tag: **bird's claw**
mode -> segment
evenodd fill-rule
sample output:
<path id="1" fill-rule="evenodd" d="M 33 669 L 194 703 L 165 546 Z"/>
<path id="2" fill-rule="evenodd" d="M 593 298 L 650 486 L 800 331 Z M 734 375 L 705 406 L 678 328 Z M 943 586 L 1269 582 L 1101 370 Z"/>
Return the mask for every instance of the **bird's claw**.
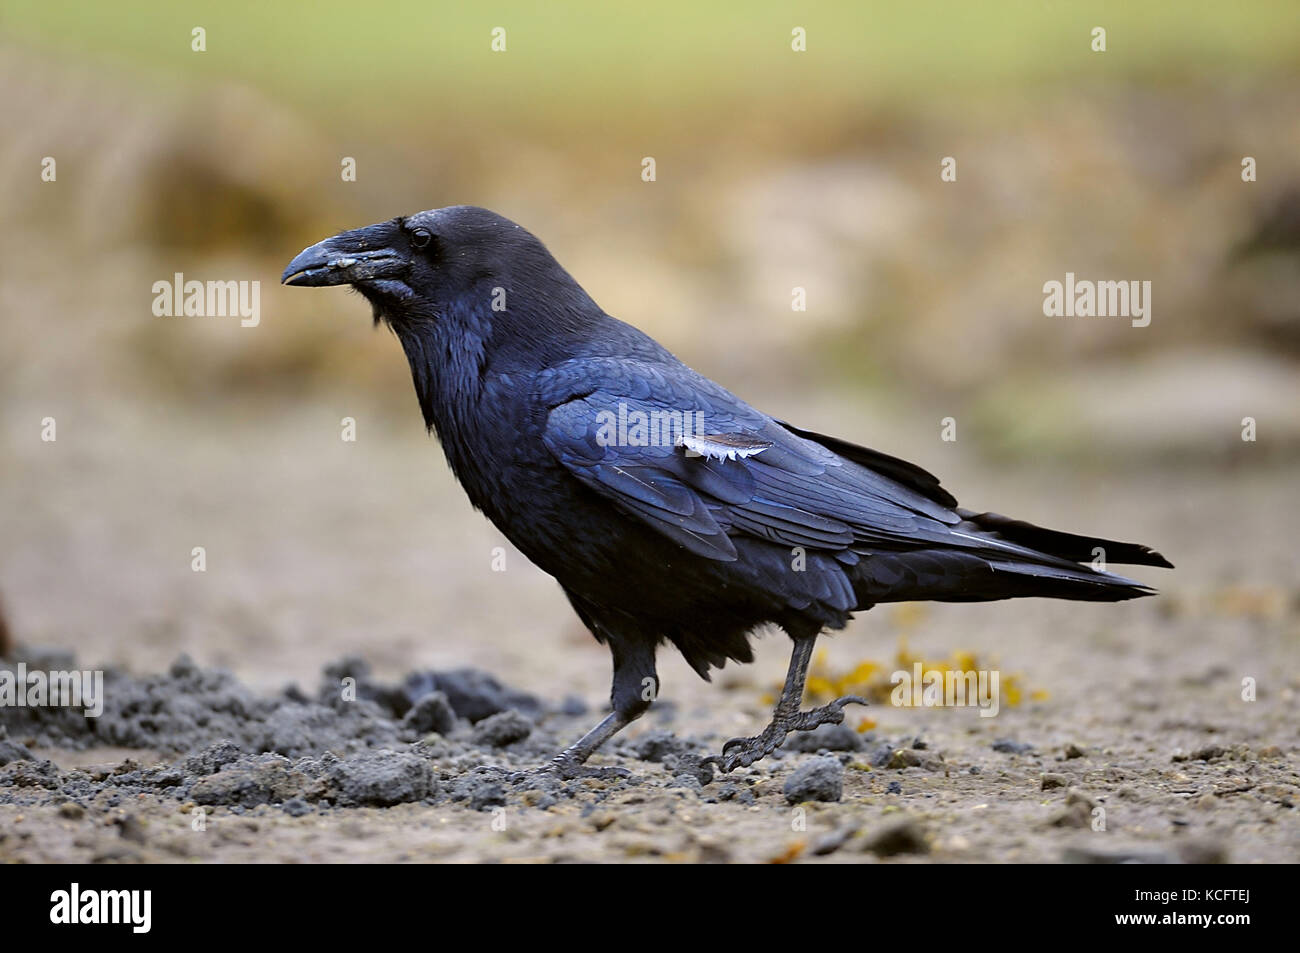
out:
<path id="1" fill-rule="evenodd" d="M 722 753 L 713 761 L 723 773 L 729 773 L 738 767 L 750 765 L 774 751 L 784 742 L 789 730 L 786 722 L 773 720 L 758 736 L 732 738 L 723 745 Z"/>
<path id="2" fill-rule="evenodd" d="M 529 780 L 547 777 L 562 781 L 581 779 L 613 780 L 631 777 L 631 772 L 625 768 L 610 766 L 588 766 L 560 756 L 535 767 L 524 769 L 515 768 L 498 765 L 482 765 L 477 770 L 497 777 L 506 783 L 516 786 Z"/>
<path id="3" fill-rule="evenodd" d="M 706 763 L 715 764 L 722 773 L 729 773 L 738 767 L 748 766 L 770 754 L 783 744 L 789 733 L 797 731 L 810 731 L 824 724 L 841 724 L 844 720 L 844 707 L 849 703 L 870 704 L 867 700 L 858 696 L 845 696 L 823 706 L 784 717 L 777 717 L 757 736 L 732 738 L 724 744 L 720 755 L 706 759 Z"/>
<path id="4" fill-rule="evenodd" d="M 538 773 L 554 774 L 562 780 L 589 779 L 611 780 L 631 777 L 631 771 L 622 767 L 610 766 L 591 766 L 580 763 L 571 758 L 561 755 L 534 770 Z"/>
<path id="5" fill-rule="evenodd" d="M 845 717 L 843 709 L 849 703 L 868 705 L 869 701 L 859 696 L 844 696 L 826 705 L 813 709 L 796 713 L 788 723 L 788 731 L 809 731 L 826 724 L 841 724 Z"/>

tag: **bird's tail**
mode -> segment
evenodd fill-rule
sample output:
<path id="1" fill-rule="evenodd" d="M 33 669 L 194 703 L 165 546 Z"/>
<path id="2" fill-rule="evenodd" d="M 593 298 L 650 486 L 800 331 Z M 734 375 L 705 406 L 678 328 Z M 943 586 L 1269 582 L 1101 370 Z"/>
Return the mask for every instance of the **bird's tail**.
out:
<path id="1" fill-rule="evenodd" d="M 952 528 L 952 542 L 947 546 L 893 553 L 873 552 L 854 566 L 853 583 L 858 598 L 864 603 L 922 600 L 951 601 L 987 601 L 1023 597 L 1042 597 L 1084 601 L 1121 601 L 1155 594 L 1149 585 L 1099 568 L 1111 563 L 1173 567 L 1162 555 L 1144 546 L 1049 530 L 995 514 L 957 510 L 963 521 Z"/>
<path id="2" fill-rule="evenodd" d="M 1144 565 L 1175 568 L 1164 556 L 1146 546 L 1091 537 L 1051 530 L 993 513 L 979 513 L 958 508 L 957 513 L 967 523 L 995 538 L 1072 562 L 1096 562 L 1126 565 Z"/>

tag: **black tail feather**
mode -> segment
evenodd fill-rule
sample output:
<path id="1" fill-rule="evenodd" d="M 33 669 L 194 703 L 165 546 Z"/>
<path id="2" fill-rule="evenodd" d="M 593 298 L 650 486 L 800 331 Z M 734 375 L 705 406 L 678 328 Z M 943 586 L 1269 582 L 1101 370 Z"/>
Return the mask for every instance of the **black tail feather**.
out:
<path id="1" fill-rule="evenodd" d="M 1015 520 L 996 513 L 977 513 L 964 509 L 957 509 L 958 514 L 965 520 L 987 532 L 995 534 L 1003 540 L 1075 562 L 1088 563 L 1096 558 L 1095 549 L 1102 549 L 1101 557 L 1107 564 L 1142 565 L 1175 568 L 1162 554 L 1142 545 L 1102 539 L 1046 529 L 1020 520 Z"/>

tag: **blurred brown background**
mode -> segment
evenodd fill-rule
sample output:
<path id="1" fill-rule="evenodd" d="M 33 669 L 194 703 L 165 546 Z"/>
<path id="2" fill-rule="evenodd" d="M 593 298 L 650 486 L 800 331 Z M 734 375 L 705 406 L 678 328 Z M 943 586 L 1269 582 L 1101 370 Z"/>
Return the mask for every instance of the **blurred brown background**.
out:
<path id="1" fill-rule="evenodd" d="M 355 295 L 281 289 L 279 271 L 300 248 L 339 230 L 449 203 L 487 205 L 533 230 L 608 311 L 651 332 L 686 361 L 775 415 L 904 456 L 938 472 L 964 502 L 1072 530 L 1141 540 L 1165 551 L 1181 568 L 1158 582 L 1185 612 L 1235 592 L 1272 619 L 1295 597 L 1294 475 L 1300 440 L 1300 9 L 1291 3 L 1062 3 L 749 5 L 735 14 L 677 1 L 632 9 L 588 2 L 476 6 L 410 2 L 362 6 L 330 0 L 292 8 L 250 3 L 72 5 L 12 2 L 0 14 L 2 281 L 0 285 L 1 587 L 14 637 L 152 671 L 183 650 L 265 685 L 311 676 L 324 660 L 355 650 L 394 670 L 420 664 L 480 663 L 537 689 L 604 694 L 606 655 L 581 631 L 554 585 L 515 554 L 506 574 L 489 571 L 499 533 L 471 512 L 421 425 L 401 351 Z M 1042 285 L 1071 271 L 1081 278 L 1152 281 L 1152 320 L 1044 317 Z M 260 280 L 262 319 L 154 317 L 152 285 L 178 272 L 193 280 Z M 1032 624 L 998 606 L 962 609 L 971 626 L 1056 625 L 1071 608 L 1035 609 Z M 940 441 L 940 418 L 957 418 L 958 441 Z M 942 157 L 957 158 L 957 182 L 940 181 Z M 1242 182 L 1242 157 L 1257 159 L 1258 182 Z M 194 546 L 207 548 L 207 572 L 190 571 Z M 357 443 L 339 439 L 345 416 L 357 419 Z M 793 287 L 807 288 L 807 312 L 791 311 Z M 1241 441 L 1244 416 L 1257 419 L 1258 441 Z M 807 29 L 807 52 L 791 50 L 792 28 Z M 1107 51 L 1091 50 L 1093 27 L 1107 28 Z M 57 420 L 57 442 L 40 440 L 43 418 Z M 655 157 L 657 181 L 642 182 L 642 157 Z M 342 158 L 356 159 L 357 182 L 341 180 Z M 45 156 L 57 160 L 57 181 L 41 181 Z M 490 50 L 496 26 L 506 29 L 506 52 Z M 205 29 L 206 52 L 191 49 L 193 27 Z M 861 621 L 878 641 L 889 623 Z"/>

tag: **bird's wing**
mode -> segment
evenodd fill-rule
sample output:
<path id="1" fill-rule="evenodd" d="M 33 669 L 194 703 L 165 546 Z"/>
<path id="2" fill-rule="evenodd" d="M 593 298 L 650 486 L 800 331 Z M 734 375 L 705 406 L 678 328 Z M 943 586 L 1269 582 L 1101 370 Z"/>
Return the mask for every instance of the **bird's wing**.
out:
<path id="1" fill-rule="evenodd" d="M 953 527 L 961 518 L 952 510 L 905 485 L 866 468 L 794 433 L 747 405 L 717 385 L 687 370 L 623 362 L 588 369 L 582 391 L 552 405 L 542 434 L 546 447 L 572 475 L 619 507 L 699 555 L 718 560 L 735 560 L 734 536 L 743 534 L 780 545 L 834 551 L 896 550 L 954 544 Z"/>

